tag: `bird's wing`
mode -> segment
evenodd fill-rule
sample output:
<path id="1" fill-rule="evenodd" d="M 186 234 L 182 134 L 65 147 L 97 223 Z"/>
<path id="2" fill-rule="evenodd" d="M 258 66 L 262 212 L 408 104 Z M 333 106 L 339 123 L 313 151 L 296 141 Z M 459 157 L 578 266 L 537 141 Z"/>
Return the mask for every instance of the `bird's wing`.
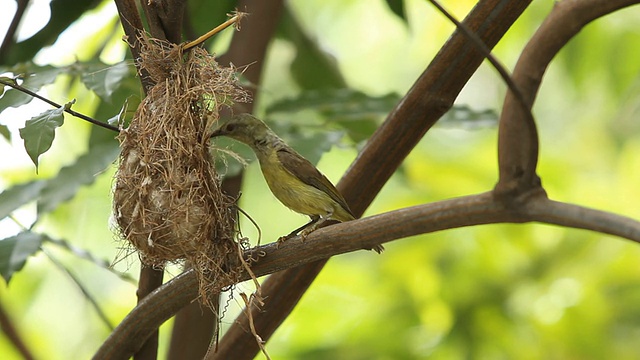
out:
<path id="1" fill-rule="evenodd" d="M 343 197 L 326 177 L 321 173 L 307 160 L 298 154 L 289 149 L 278 149 L 277 154 L 278 158 L 286 170 L 306 184 L 314 187 L 322 191 L 327 194 L 337 203 L 351 215 L 355 218 Z"/>

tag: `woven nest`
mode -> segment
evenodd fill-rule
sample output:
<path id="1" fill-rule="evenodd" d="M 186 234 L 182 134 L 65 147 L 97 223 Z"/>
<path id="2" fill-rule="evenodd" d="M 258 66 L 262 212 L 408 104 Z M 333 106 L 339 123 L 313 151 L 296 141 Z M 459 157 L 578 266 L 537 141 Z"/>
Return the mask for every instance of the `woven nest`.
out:
<path id="1" fill-rule="evenodd" d="M 142 36 L 140 40 L 142 48 L 138 66 L 145 70 L 156 84 L 149 92 L 138 108 L 130 126 L 118 136 L 122 149 L 114 193 L 114 213 L 121 234 L 138 252 L 141 259 L 147 266 L 162 267 L 168 262 L 180 262 L 187 260 L 199 274 L 201 295 L 206 290 L 218 290 L 206 278 L 223 280 L 236 276 L 239 270 L 229 268 L 227 255 L 238 252 L 236 224 L 230 213 L 235 200 L 221 193 L 220 180 L 210 157 L 210 130 L 219 117 L 219 109 L 239 101 L 248 102 L 250 97 L 238 85 L 234 69 L 220 67 L 212 55 L 200 48 L 193 48 L 184 54 L 180 46 Z"/>

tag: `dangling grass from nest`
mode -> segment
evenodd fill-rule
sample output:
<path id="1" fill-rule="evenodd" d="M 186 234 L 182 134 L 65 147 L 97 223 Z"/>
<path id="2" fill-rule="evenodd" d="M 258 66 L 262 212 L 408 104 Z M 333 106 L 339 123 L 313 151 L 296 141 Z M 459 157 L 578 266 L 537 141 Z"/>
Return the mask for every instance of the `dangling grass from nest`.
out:
<path id="1" fill-rule="evenodd" d="M 212 55 L 197 47 L 185 52 L 180 46 L 142 36 L 138 40 L 143 44 L 138 66 L 146 70 L 156 84 L 149 92 L 138 108 L 130 126 L 118 135 L 122 149 L 114 193 L 114 213 L 121 235 L 136 249 L 142 261 L 149 266 L 162 267 L 168 262 L 188 261 L 198 274 L 202 299 L 206 304 L 210 292 L 221 290 L 219 284 L 236 282 L 243 265 L 233 268 L 227 255 L 239 253 L 239 248 L 248 246 L 236 242 L 237 224 L 231 214 L 235 200 L 223 194 L 220 188 L 220 179 L 210 158 L 210 130 L 219 117 L 220 108 L 234 103 L 250 101 L 249 95 L 239 86 L 233 68 L 220 67 Z"/>

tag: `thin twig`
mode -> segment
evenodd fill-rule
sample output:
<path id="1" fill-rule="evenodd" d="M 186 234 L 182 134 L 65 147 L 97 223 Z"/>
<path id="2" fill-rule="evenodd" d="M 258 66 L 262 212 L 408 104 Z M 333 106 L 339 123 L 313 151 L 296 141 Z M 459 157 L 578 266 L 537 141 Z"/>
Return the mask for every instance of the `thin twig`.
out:
<path id="1" fill-rule="evenodd" d="M 492 53 L 490 49 L 475 32 L 471 31 L 467 26 L 459 21 L 436 0 L 428 0 L 459 29 L 468 37 L 469 37 L 476 46 L 492 65 L 495 68 L 517 100 L 527 117 L 527 121 L 533 124 L 535 124 L 534 118 L 530 108 L 526 102 L 522 93 L 512 78 L 510 73 L 506 69 Z"/>
<path id="2" fill-rule="evenodd" d="M 77 257 L 89 261 L 95 265 L 108 271 L 111 272 L 123 280 L 133 284 L 137 284 L 137 280 L 131 277 L 129 274 L 121 272 L 115 270 L 108 261 L 101 259 L 97 258 L 87 251 L 71 244 L 68 241 L 60 239 L 54 239 L 47 236 L 44 240 L 58 246 L 68 251 Z"/>
<path id="3" fill-rule="evenodd" d="M 532 108 L 547 68 L 558 52 L 585 26 L 592 21 L 624 7 L 637 4 L 639 0 L 582 0 L 580 1 L 558 1 L 523 49 L 513 71 L 512 78 L 522 92 L 528 108 Z M 538 137 L 536 127 L 528 121 L 530 110 L 524 111 L 512 92 L 508 92 L 505 97 L 500 117 L 498 136 L 498 156 L 499 180 L 495 188 L 495 195 L 509 201 L 518 198 L 514 195 L 526 196 L 529 191 L 541 189 L 541 182 L 536 173 L 538 154 Z"/>
<path id="4" fill-rule="evenodd" d="M 71 279 L 81 291 L 85 297 L 89 302 L 95 310 L 97 314 L 104 324 L 113 332 L 114 327 L 111 323 L 102 309 L 95 298 L 91 295 L 87 288 L 83 285 L 81 281 L 55 257 L 48 251 L 43 247 L 41 247 L 42 252 L 51 260 L 53 264 L 70 277 Z"/>
<path id="5" fill-rule="evenodd" d="M 6 81 L 0 78 L 0 84 L 12 87 L 16 90 L 20 91 L 40 100 L 45 102 L 54 107 L 58 108 L 62 108 L 63 106 L 36 93 L 18 84 L 15 80 L 11 81 Z M 74 116 L 98 126 L 102 127 L 106 129 L 117 132 L 121 131 L 118 128 L 106 123 L 97 120 L 83 114 L 77 112 L 66 107 L 65 106 L 64 111 Z"/>
<path id="6" fill-rule="evenodd" d="M 262 237 L 262 233 L 261 229 L 255 220 L 246 212 L 238 206 L 236 205 L 235 207 L 237 211 L 241 213 L 253 224 L 256 229 L 258 233 L 258 237 L 257 241 L 256 246 L 259 246 L 261 242 Z"/>
<path id="7" fill-rule="evenodd" d="M 192 41 L 182 45 L 182 50 L 186 51 L 202 43 L 221 31 L 225 29 L 231 25 L 235 23 L 239 23 L 240 19 L 246 15 L 246 13 L 238 12 L 238 13 L 226 21 L 203 35 Z"/>

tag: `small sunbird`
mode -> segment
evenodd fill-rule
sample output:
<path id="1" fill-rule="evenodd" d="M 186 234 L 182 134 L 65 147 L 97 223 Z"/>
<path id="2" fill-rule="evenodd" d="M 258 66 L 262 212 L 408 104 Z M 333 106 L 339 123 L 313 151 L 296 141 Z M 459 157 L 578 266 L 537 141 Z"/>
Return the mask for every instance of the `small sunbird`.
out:
<path id="1" fill-rule="evenodd" d="M 271 191 L 280 202 L 293 211 L 310 216 L 311 222 L 295 230 L 287 236 L 278 240 L 285 240 L 299 233 L 304 238 L 328 220 L 336 220 L 342 222 L 354 220 L 355 217 L 343 197 L 329 180 L 312 164 L 289 146 L 268 127 L 264 122 L 250 114 L 244 113 L 232 117 L 220 119 L 214 129 L 211 137 L 226 136 L 248 145 L 255 153 L 259 161 L 263 175 Z M 373 248 L 379 253 L 384 249 L 379 245 Z"/>

